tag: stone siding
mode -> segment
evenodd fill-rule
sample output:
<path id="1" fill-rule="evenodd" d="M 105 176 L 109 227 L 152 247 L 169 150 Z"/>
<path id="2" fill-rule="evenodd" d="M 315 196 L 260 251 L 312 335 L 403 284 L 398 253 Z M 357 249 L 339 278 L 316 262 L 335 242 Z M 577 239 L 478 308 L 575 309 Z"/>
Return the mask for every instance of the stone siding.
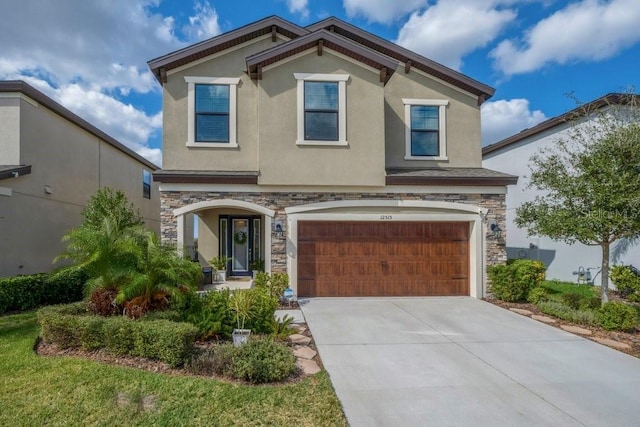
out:
<path id="1" fill-rule="evenodd" d="M 275 192 L 271 193 L 249 192 L 161 192 L 161 234 L 164 242 L 173 244 L 177 244 L 177 219 L 173 214 L 174 209 L 199 202 L 224 199 L 231 199 L 253 203 L 276 211 L 274 221 L 281 221 L 285 233 L 287 224 L 284 208 L 289 207 L 324 202 L 348 200 L 399 200 L 438 201 L 469 204 L 489 209 L 486 221 L 496 221 L 502 230 L 505 230 L 505 194 L 453 194 L 377 193 L 315 193 Z M 504 235 L 498 239 L 487 231 L 486 240 L 486 267 L 507 262 Z M 272 231 L 272 272 L 286 272 L 286 238 L 277 238 Z"/>

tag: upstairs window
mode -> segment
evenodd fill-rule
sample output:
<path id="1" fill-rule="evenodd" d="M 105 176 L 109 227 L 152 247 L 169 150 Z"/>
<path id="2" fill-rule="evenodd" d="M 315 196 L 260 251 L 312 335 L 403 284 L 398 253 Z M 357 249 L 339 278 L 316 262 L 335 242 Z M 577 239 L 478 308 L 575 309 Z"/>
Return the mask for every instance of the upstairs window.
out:
<path id="1" fill-rule="evenodd" d="M 446 122 L 445 118 L 446 108 L 449 102 L 445 100 L 411 99 L 402 99 L 405 106 L 405 126 L 406 130 L 405 139 L 406 149 L 405 160 L 446 160 Z"/>
<path id="2" fill-rule="evenodd" d="M 305 123 L 304 140 L 311 140 L 338 141 L 338 132 L 339 126 L 338 122 L 339 114 L 338 91 L 338 82 L 326 82 L 304 81 L 304 117 Z"/>
<path id="3" fill-rule="evenodd" d="M 142 179 L 143 183 L 143 197 L 147 199 L 151 199 L 151 173 L 148 171 L 143 169 Z"/>
<path id="4" fill-rule="evenodd" d="M 187 147 L 233 148 L 238 146 L 236 137 L 237 131 L 236 107 L 237 101 L 237 86 L 240 78 L 184 77 L 188 85 L 188 134 Z"/>
<path id="5" fill-rule="evenodd" d="M 195 142 L 229 142 L 229 85 L 215 85 L 195 84 Z"/>
<path id="6" fill-rule="evenodd" d="M 346 134 L 346 86 L 349 76 L 341 74 L 318 74 L 297 73 L 293 74 L 297 81 L 297 112 L 298 120 L 297 145 L 347 145 Z"/>

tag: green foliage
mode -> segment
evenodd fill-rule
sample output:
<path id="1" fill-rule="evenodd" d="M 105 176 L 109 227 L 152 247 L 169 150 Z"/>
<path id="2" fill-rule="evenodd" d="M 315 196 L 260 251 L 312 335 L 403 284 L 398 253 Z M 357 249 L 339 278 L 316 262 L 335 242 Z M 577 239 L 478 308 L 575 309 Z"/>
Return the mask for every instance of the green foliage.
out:
<path id="1" fill-rule="evenodd" d="M 214 373 L 246 381 L 254 384 L 275 382 L 284 380 L 296 371 L 295 359 L 289 347 L 266 338 L 251 338 L 247 344 L 240 347 L 235 347 L 231 344 L 223 344 L 215 346 L 212 350 L 205 350 L 194 357 L 190 364 L 190 369 L 195 372 L 208 374 Z"/>
<path id="2" fill-rule="evenodd" d="M 138 210 L 133 203 L 129 203 L 124 193 L 119 190 L 114 190 L 108 187 L 103 187 L 97 191 L 97 193 L 91 197 L 82 213 L 83 219 L 83 227 L 100 229 L 104 218 L 109 217 L 113 218 L 117 225 L 118 229 L 123 229 L 143 225 L 144 222 Z"/>
<path id="3" fill-rule="evenodd" d="M 525 300 L 531 290 L 537 286 L 544 280 L 545 268 L 544 264 L 538 261 L 528 260 L 517 260 L 508 265 L 499 265 L 493 266 L 488 269 L 488 274 L 492 283 L 491 290 L 496 297 L 504 301 L 513 302 Z"/>
<path id="4" fill-rule="evenodd" d="M 580 301 L 579 309 L 582 310 L 596 310 L 600 308 L 602 304 L 602 301 L 600 297 L 595 296 L 589 297 L 585 297 L 583 296 Z"/>
<path id="5" fill-rule="evenodd" d="M 258 271 L 263 272 L 265 268 L 265 264 L 264 260 L 260 259 L 255 259 L 251 262 L 250 266 L 253 271 Z"/>
<path id="6" fill-rule="evenodd" d="M 283 297 L 284 290 L 288 287 L 289 281 L 289 276 L 285 273 L 274 273 L 272 274 L 261 272 L 256 277 L 254 281 L 254 286 L 257 288 L 266 290 L 269 295 L 278 299 Z"/>
<path id="7" fill-rule="evenodd" d="M 575 282 L 563 282 L 555 280 L 550 280 L 548 281 L 544 281 L 539 285 L 547 290 L 550 298 L 556 299 L 559 302 L 561 302 L 561 295 L 567 293 L 577 293 L 581 295 L 585 298 L 597 297 L 596 287 L 576 284 Z"/>
<path id="8" fill-rule="evenodd" d="M 226 271 L 228 263 L 230 262 L 232 258 L 222 255 L 221 256 L 215 257 L 209 261 L 209 264 L 217 271 Z"/>
<path id="9" fill-rule="evenodd" d="M 592 325 L 597 324 L 596 316 L 596 312 L 592 310 L 575 310 L 561 303 L 553 301 L 543 301 L 537 304 L 538 308 L 544 313 L 565 320 L 581 324 Z"/>
<path id="10" fill-rule="evenodd" d="M 82 299 L 83 288 L 88 276 L 83 269 L 75 267 L 68 267 L 50 273 L 29 275 L 4 278 L 0 278 L 0 314 L 12 310 L 28 310 L 42 305 L 46 305 L 75 302 Z"/>
<path id="11" fill-rule="evenodd" d="M 599 324 L 605 329 L 610 330 L 633 331 L 638 324 L 638 314 L 635 308 L 623 302 L 607 302 L 597 311 L 597 319 Z"/>
<path id="12" fill-rule="evenodd" d="M 247 320 L 251 318 L 254 313 L 254 304 L 256 293 L 251 290 L 235 290 L 231 295 L 229 301 L 229 305 L 235 316 L 236 320 L 237 329 L 245 329 L 245 324 Z"/>
<path id="13" fill-rule="evenodd" d="M 285 338 L 294 333 L 295 331 L 291 326 L 294 318 L 286 314 L 283 317 L 278 319 L 274 318 L 272 322 L 272 328 L 271 326 L 273 336 L 279 338 Z"/>
<path id="14" fill-rule="evenodd" d="M 581 302 L 583 298 L 581 294 L 575 293 L 567 293 L 562 295 L 562 302 L 567 306 L 575 310 L 579 310 L 580 308 Z"/>
<path id="15" fill-rule="evenodd" d="M 528 229 L 529 235 L 542 235 L 571 244 L 578 242 L 588 245 L 597 245 L 602 247 L 602 299 L 607 300 L 609 251 L 611 243 L 619 239 L 632 238 L 640 233 L 640 216 L 634 213 L 640 211 L 640 176 L 636 167 L 640 162 L 640 112 L 637 99 L 633 94 L 622 95 L 621 104 L 590 110 L 586 106 L 580 110 L 568 131 L 567 136 L 556 141 L 551 148 L 546 149 L 530 158 L 531 172 L 529 188 L 544 193 L 532 201 L 524 203 L 516 210 L 516 226 Z"/>
<path id="16" fill-rule="evenodd" d="M 246 327 L 256 333 L 270 333 L 273 331 L 274 323 L 274 315 L 278 305 L 278 298 L 269 294 L 268 290 L 257 288 L 243 291 L 251 294 L 250 298 L 252 302 L 252 306 L 250 311 L 250 315 L 247 320 Z"/>
<path id="17" fill-rule="evenodd" d="M 640 277 L 636 276 L 629 266 L 613 266 L 610 272 L 610 276 L 612 281 L 620 293 L 622 295 L 630 301 L 640 302 Z"/>
<path id="18" fill-rule="evenodd" d="M 548 292 L 545 288 L 538 286 L 530 290 L 527 296 L 527 301 L 533 304 L 537 304 L 548 299 Z"/>
<path id="19" fill-rule="evenodd" d="M 38 313 L 38 320 L 41 326 L 42 336 L 46 342 L 54 343 L 63 348 L 83 348 L 89 350 L 104 348 L 116 354 L 126 354 L 160 360 L 172 366 L 179 366 L 190 358 L 192 352 L 197 330 L 194 326 L 187 323 L 179 323 L 166 320 L 146 321 L 134 321 L 124 317 L 109 317 L 82 315 L 77 314 L 82 306 L 52 306 L 41 309 Z"/>

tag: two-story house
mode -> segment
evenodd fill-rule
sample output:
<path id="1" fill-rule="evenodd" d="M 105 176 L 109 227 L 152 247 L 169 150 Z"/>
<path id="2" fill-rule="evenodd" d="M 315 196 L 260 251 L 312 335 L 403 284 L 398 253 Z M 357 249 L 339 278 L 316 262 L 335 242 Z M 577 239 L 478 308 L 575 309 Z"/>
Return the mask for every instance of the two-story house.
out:
<path id="1" fill-rule="evenodd" d="M 198 252 L 203 261 L 222 254 L 230 257 L 230 275 L 249 275 L 251 260 L 264 259 L 267 271 L 288 272 L 292 287 L 299 296 L 485 295 L 485 267 L 507 260 L 499 231 L 504 228 L 506 185 L 516 183 L 517 177 L 481 168 L 480 105 L 494 93 L 492 88 L 338 19 L 329 18 L 304 28 L 277 17 L 270 17 L 150 61 L 149 66 L 163 88 L 163 169 L 153 175 L 160 183 L 163 239 L 182 248 L 193 244 L 193 214 L 197 217 Z"/>
<path id="2" fill-rule="evenodd" d="M 91 196 L 102 187 L 110 187 L 124 192 L 129 200 L 137 207 L 148 228 L 157 232 L 160 230 L 160 206 L 157 183 L 152 181 L 152 173 L 157 166 L 23 81 L 0 81 L 0 277 L 46 272 L 54 268 L 53 261 L 66 248 L 61 238 L 73 228 L 80 226 L 83 219 L 81 214 Z"/>

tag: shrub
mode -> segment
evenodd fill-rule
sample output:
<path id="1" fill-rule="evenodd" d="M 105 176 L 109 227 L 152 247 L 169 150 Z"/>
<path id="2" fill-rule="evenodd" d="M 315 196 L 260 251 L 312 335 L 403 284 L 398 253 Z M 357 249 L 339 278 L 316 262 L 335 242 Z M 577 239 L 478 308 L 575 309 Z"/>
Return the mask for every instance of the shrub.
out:
<path id="1" fill-rule="evenodd" d="M 74 302 L 82 299 L 83 288 L 88 276 L 82 269 L 75 267 L 70 267 L 49 273 L 45 273 L 4 278 L 0 278 L 0 314 L 14 310 L 28 310 L 39 306 Z"/>
<path id="2" fill-rule="evenodd" d="M 538 307 L 543 313 L 557 317 L 561 319 L 577 323 L 591 325 L 597 324 L 596 313 L 591 310 L 575 310 L 561 303 L 553 301 L 544 301 L 537 304 Z"/>
<path id="3" fill-rule="evenodd" d="M 627 304 L 620 302 L 606 302 L 597 312 L 597 318 L 598 322 L 604 329 L 611 330 L 631 331 L 635 329 L 638 323 L 638 315 L 635 308 Z"/>
<path id="4" fill-rule="evenodd" d="M 527 301 L 533 304 L 537 304 L 541 302 L 546 300 L 548 297 L 548 293 L 546 289 L 541 287 L 536 287 L 532 289 L 531 289 L 528 295 L 527 296 Z"/>
<path id="5" fill-rule="evenodd" d="M 592 296 L 594 297 L 583 297 L 581 300 L 579 309 L 583 310 L 596 310 L 600 308 L 602 304 L 601 303 L 601 298 L 596 296 Z"/>
<path id="6" fill-rule="evenodd" d="M 42 336 L 45 341 L 56 344 L 63 348 L 83 348 L 89 350 L 104 348 L 116 354 L 140 356 L 160 360 L 172 366 L 177 366 L 183 363 L 191 357 L 194 342 L 198 331 L 194 326 L 187 323 L 179 323 L 166 320 L 146 321 L 134 321 L 124 317 L 108 317 L 85 315 L 79 315 L 83 307 L 86 314 L 86 305 L 79 306 L 56 306 L 43 308 L 38 313 L 38 319 L 41 326 Z"/>
<path id="7" fill-rule="evenodd" d="M 488 273 L 492 283 L 491 290 L 496 297 L 504 301 L 511 302 L 523 301 L 528 295 L 531 290 L 539 285 L 544 280 L 545 268 L 544 264 L 538 261 L 520 259 L 514 261 L 508 265 L 499 265 L 493 266 L 488 269 Z"/>
<path id="8" fill-rule="evenodd" d="M 613 266 L 610 271 L 610 278 L 622 296 L 623 296 L 631 301 L 640 302 L 640 278 L 634 272 L 630 266 Z"/>
<path id="9" fill-rule="evenodd" d="M 233 361 L 233 377 L 253 383 L 264 383 L 280 381 L 294 373 L 296 369 L 295 358 L 290 349 L 286 346 L 269 339 L 254 339 L 249 341 L 246 345 L 237 348 L 237 356 Z"/>
<path id="10" fill-rule="evenodd" d="M 563 303 L 567 306 L 575 310 L 579 310 L 583 299 L 582 295 L 575 293 L 565 293 L 567 294 L 562 294 L 561 298 Z"/>
<path id="11" fill-rule="evenodd" d="M 289 276 L 285 273 L 274 273 L 270 275 L 269 273 L 259 272 L 254 281 L 255 288 L 260 289 L 265 289 L 268 295 L 276 298 L 276 300 L 282 298 L 284 291 L 288 286 L 289 282 Z"/>
<path id="12" fill-rule="evenodd" d="M 265 383 L 281 381 L 296 371 L 295 359 L 289 347 L 266 338 L 252 338 L 245 346 L 235 347 L 230 343 L 218 345 L 212 350 L 204 350 L 193 357 L 190 364 L 190 369 L 196 372 L 206 374 L 214 373 L 254 383 Z"/>

